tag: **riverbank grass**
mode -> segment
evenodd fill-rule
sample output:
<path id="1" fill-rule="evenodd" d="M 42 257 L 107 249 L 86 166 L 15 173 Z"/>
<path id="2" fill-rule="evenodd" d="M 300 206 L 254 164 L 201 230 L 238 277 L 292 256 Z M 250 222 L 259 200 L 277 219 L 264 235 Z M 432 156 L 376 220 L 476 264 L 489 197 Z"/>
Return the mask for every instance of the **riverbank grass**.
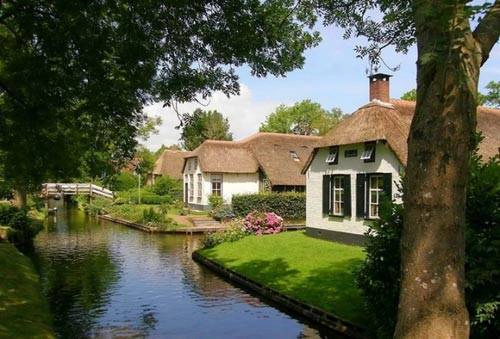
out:
<path id="1" fill-rule="evenodd" d="M 0 337 L 7 338 L 54 338 L 48 304 L 41 294 L 41 288 L 38 275 L 34 269 L 32 264 L 29 258 L 21 254 L 12 244 L 0 241 Z"/>
<path id="2" fill-rule="evenodd" d="M 212 248 L 200 250 L 200 254 L 226 267 L 255 281 L 289 296 L 332 313 L 339 318 L 363 327 L 367 326 L 368 318 L 365 312 L 360 290 L 356 286 L 355 279 L 356 271 L 362 263 L 364 258 L 364 253 L 361 247 L 346 245 L 309 237 L 303 232 L 296 231 L 264 236 L 248 236 L 235 242 L 227 242 Z"/>

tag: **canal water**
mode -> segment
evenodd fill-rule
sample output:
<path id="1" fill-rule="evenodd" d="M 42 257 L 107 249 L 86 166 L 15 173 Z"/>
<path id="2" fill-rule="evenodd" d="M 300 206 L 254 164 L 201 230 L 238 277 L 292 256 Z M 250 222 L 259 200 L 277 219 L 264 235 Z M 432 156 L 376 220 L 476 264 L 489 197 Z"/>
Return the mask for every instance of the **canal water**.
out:
<path id="1" fill-rule="evenodd" d="M 152 235 L 109 222 L 95 219 L 74 208 L 65 209 L 60 207 L 56 217 L 50 217 L 43 231 L 37 236 L 32 256 L 41 275 L 44 292 L 50 303 L 57 335 L 62 338 L 127 338 L 131 337 L 176 338 L 314 338 L 319 336 L 318 331 L 223 280 L 207 269 L 192 261 L 191 252 L 200 246 L 200 237 L 180 235 Z"/>

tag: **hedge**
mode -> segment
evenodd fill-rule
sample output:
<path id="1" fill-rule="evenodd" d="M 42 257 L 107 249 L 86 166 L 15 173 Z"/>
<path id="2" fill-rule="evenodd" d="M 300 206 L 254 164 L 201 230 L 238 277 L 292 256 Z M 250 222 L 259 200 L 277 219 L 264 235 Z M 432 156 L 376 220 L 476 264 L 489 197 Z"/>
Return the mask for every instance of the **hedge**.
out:
<path id="1" fill-rule="evenodd" d="M 234 213 L 238 216 L 243 217 L 252 211 L 265 212 L 273 212 L 286 219 L 305 219 L 306 213 L 306 197 L 305 193 L 293 192 L 287 192 L 283 193 L 265 193 L 257 194 L 235 195 L 232 199 L 232 205 Z"/>

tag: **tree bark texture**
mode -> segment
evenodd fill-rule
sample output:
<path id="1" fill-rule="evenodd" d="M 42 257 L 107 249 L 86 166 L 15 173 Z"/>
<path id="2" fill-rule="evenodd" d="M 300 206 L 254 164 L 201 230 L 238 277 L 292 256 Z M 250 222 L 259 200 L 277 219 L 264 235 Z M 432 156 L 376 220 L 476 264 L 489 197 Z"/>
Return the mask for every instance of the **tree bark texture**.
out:
<path id="1" fill-rule="evenodd" d="M 477 90 L 480 68 L 492 48 L 481 44 L 470 29 L 469 20 L 463 1 L 429 1 L 421 0 L 413 3 L 418 51 L 417 74 L 417 102 L 408 142 L 407 190 L 405 194 L 405 215 L 401 246 L 402 264 L 402 279 L 395 338 L 469 338 L 469 316 L 466 308 L 464 291 L 465 227 L 465 205 L 468 164 L 472 150 L 476 122 Z M 498 39 L 498 26 L 497 22 L 496 40 Z"/>

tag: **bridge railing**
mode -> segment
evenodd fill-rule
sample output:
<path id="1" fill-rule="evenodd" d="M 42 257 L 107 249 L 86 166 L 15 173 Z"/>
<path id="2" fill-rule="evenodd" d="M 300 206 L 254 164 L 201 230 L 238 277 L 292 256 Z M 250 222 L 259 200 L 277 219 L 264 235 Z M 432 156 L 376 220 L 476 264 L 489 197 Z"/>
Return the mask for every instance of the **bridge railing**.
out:
<path id="1" fill-rule="evenodd" d="M 57 194 L 72 195 L 77 195 L 81 194 L 93 196 L 100 196 L 112 199 L 114 198 L 114 193 L 110 190 L 94 184 L 84 183 L 46 183 L 42 185 L 42 192 L 46 197 L 52 196 Z"/>

